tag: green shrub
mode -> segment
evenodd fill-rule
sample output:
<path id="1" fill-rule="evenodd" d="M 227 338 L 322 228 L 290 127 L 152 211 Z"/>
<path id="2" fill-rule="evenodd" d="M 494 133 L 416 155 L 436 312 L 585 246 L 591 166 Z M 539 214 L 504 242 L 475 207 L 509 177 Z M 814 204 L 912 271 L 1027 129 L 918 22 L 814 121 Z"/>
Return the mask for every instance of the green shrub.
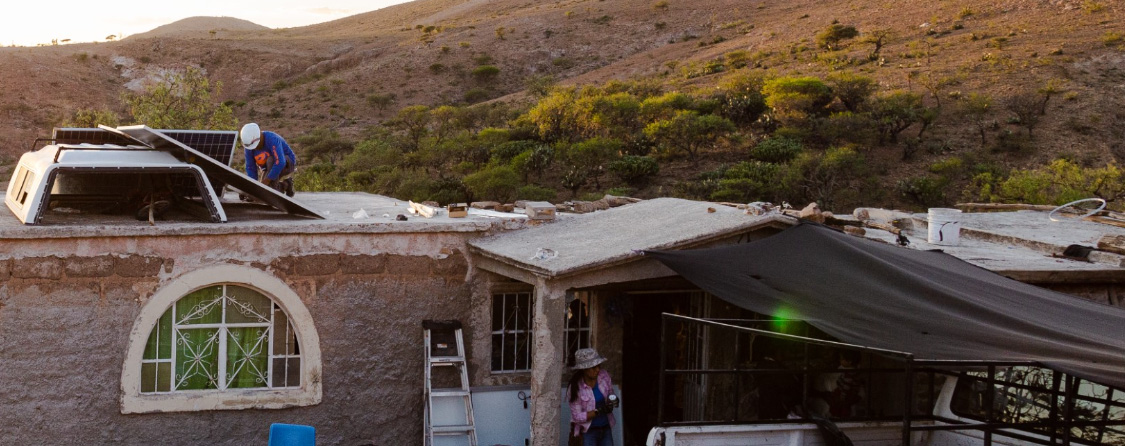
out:
<path id="1" fill-rule="evenodd" d="M 488 99 L 491 94 L 488 90 L 483 88 L 476 87 L 468 90 L 464 93 L 463 98 L 464 102 L 471 104 L 481 102 Z"/>
<path id="2" fill-rule="evenodd" d="M 1105 46 L 1115 46 L 1121 44 L 1125 39 L 1121 33 L 1111 31 L 1107 31 L 1102 37 L 1102 41 Z"/>
<path id="3" fill-rule="evenodd" d="M 853 26 L 834 23 L 816 35 L 816 41 L 820 47 L 830 50 L 835 50 L 840 41 L 853 38 L 859 35 L 858 30 Z"/>
<path id="4" fill-rule="evenodd" d="M 520 187 L 516 193 L 516 197 L 518 200 L 541 201 L 554 201 L 557 197 L 558 192 L 553 189 L 536 185 L 526 185 L 521 187 Z"/>
<path id="5" fill-rule="evenodd" d="M 765 82 L 762 91 L 766 98 L 766 104 L 772 109 L 774 117 L 784 122 L 802 122 L 810 117 L 824 115 L 827 111 L 826 107 L 833 99 L 831 89 L 821 80 L 815 77 L 779 77 Z"/>
<path id="6" fill-rule="evenodd" d="M 471 193 L 474 200 L 492 200 L 502 202 L 511 202 L 520 188 L 520 176 L 509 166 L 492 166 L 464 177 L 463 182 Z"/>
<path id="7" fill-rule="evenodd" d="M 553 163 L 555 157 L 554 150 L 548 145 L 542 144 L 534 147 L 533 149 L 524 151 L 513 157 L 510 165 L 519 173 L 523 176 L 525 183 L 529 176 L 533 173 L 537 176 L 541 176 L 543 172 Z"/>
<path id="8" fill-rule="evenodd" d="M 780 178 L 781 168 L 776 164 L 758 161 L 750 161 L 737 164 L 726 170 L 715 191 L 710 195 L 710 199 L 717 201 L 738 202 L 773 201 L 777 190 L 777 186 L 781 183 Z"/>
<path id="9" fill-rule="evenodd" d="M 949 184 L 949 180 L 943 176 L 935 178 L 935 177 L 924 175 L 900 180 L 895 186 L 897 191 L 903 198 L 924 208 L 940 206 L 946 204 L 945 190 Z"/>
<path id="10" fill-rule="evenodd" d="M 659 163 L 653 158 L 645 156 L 626 155 L 620 159 L 609 163 L 608 168 L 613 174 L 623 181 L 634 186 L 641 185 L 645 183 L 654 176 L 659 173 Z"/>
<path id="11" fill-rule="evenodd" d="M 494 79 L 500 74 L 500 69 L 493 65 L 482 65 L 472 70 L 471 74 L 473 78 L 480 82 L 486 82 Z"/>
<path id="12" fill-rule="evenodd" d="M 491 163 L 498 165 L 506 165 L 511 163 L 514 158 L 522 153 L 531 151 L 539 144 L 535 141 L 523 140 L 518 141 L 511 141 L 500 144 L 491 149 Z"/>
<path id="13" fill-rule="evenodd" d="M 571 59 L 566 57 L 560 57 L 552 60 L 552 65 L 559 68 L 564 69 L 568 69 L 573 67 L 577 64 Z"/>
<path id="14" fill-rule="evenodd" d="M 757 160 L 769 163 L 785 163 L 795 158 L 803 149 L 802 144 L 797 140 L 784 137 L 771 137 L 763 140 L 750 150 L 750 156 Z"/>
<path id="15" fill-rule="evenodd" d="M 659 0 L 654 3 L 653 4 L 653 9 L 656 10 L 663 11 L 668 9 L 669 7 L 669 2 L 666 0 Z"/>
<path id="16" fill-rule="evenodd" d="M 446 70 L 446 66 L 442 64 L 438 63 L 434 63 L 429 66 L 429 71 L 434 74 L 438 74 L 443 72 Z"/>

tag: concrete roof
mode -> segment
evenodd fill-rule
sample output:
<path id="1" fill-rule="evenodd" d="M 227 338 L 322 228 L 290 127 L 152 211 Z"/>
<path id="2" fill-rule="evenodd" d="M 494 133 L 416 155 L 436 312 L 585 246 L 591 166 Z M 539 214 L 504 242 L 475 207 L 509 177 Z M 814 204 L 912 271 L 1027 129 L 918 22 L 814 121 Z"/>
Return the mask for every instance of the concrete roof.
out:
<path id="1" fill-rule="evenodd" d="M 1071 244 L 1096 247 L 1099 239 L 1105 235 L 1125 235 L 1125 228 L 1084 220 L 1050 221 L 1047 212 L 1035 211 L 963 213 L 959 218 L 962 227 L 957 247 L 927 243 L 928 227 L 926 214 L 898 214 L 909 219 L 903 232 L 910 242 L 909 248 L 924 250 L 937 249 L 989 270 L 1023 280 L 1056 280 L 1068 274 L 1088 278 L 1099 276 L 1106 280 L 1118 276 L 1125 280 L 1124 256 L 1096 251 L 1091 254 L 1088 262 L 1057 257 Z M 865 237 L 895 244 L 896 237 L 885 231 L 867 228 Z"/>
<path id="2" fill-rule="evenodd" d="M 443 213 L 428 219 L 409 213 L 408 202 L 383 196 L 357 192 L 299 193 L 294 198 L 327 217 L 323 220 L 291 216 L 261 204 L 242 203 L 234 193 L 227 193 L 221 200 L 230 220 L 225 223 L 210 223 L 180 212 L 171 212 L 166 220 L 156 220 L 154 227 L 146 221 L 138 221 L 128 215 L 107 215 L 54 210 L 44 217 L 42 225 L 24 225 L 6 209 L 0 209 L 0 239 L 76 238 L 82 237 L 235 234 L 242 233 L 296 233 L 300 234 L 337 233 L 481 232 L 497 229 L 517 229 L 526 226 L 526 217 L 520 214 L 489 213 L 472 210 L 467 218 L 450 218 Z M 356 219 L 355 214 L 362 209 L 369 216 Z M 407 221 L 398 221 L 394 218 L 401 214 L 407 216 Z"/>
<path id="3" fill-rule="evenodd" d="M 796 219 L 776 214 L 761 216 L 747 215 L 745 211 L 712 203 L 670 198 L 657 198 L 593 213 L 579 215 L 524 230 L 497 234 L 490 237 L 469 241 L 470 251 L 550 278 L 574 274 L 586 270 L 635 260 L 641 257 L 640 250 L 664 249 L 689 247 L 763 226 L 785 227 L 796 223 Z"/>

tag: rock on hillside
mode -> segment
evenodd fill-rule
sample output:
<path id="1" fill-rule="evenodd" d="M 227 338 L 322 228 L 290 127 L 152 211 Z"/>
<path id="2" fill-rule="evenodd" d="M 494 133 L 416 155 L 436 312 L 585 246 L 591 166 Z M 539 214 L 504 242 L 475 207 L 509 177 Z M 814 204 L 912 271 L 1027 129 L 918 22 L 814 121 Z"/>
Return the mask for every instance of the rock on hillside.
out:
<path id="1" fill-rule="evenodd" d="M 186 18 L 169 24 L 160 26 L 147 32 L 133 35 L 128 39 L 135 39 L 161 37 L 212 37 L 211 31 L 219 32 L 224 31 L 262 31 L 270 28 L 245 20 L 232 17 L 213 17 L 199 16 Z"/>

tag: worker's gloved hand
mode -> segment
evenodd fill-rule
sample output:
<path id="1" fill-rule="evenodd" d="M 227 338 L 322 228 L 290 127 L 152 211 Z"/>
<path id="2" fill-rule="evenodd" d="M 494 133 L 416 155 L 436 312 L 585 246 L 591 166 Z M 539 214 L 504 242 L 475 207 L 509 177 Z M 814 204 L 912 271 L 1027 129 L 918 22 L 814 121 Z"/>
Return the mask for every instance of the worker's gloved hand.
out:
<path id="1" fill-rule="evenodd" d="M 262 184 L 268 187 L 272 187 L 273 185 L 273 181 L 266 177 L 262 177 L 261 182 Z"/>

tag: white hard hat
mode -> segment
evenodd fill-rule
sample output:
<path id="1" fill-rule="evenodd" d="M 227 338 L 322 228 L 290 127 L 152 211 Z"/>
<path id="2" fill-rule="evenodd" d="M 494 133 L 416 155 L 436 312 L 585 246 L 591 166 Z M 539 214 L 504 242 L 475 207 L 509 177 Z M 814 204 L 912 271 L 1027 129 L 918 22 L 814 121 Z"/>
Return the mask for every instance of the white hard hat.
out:
<path id="1" fill-rule="evenodd" d="M 257 123 L 248 123 L 242 127 L 240 134 L 241 142 L 245 150 L 252 150 L 257 147 L 261 139 L 261 130 Z"/>

